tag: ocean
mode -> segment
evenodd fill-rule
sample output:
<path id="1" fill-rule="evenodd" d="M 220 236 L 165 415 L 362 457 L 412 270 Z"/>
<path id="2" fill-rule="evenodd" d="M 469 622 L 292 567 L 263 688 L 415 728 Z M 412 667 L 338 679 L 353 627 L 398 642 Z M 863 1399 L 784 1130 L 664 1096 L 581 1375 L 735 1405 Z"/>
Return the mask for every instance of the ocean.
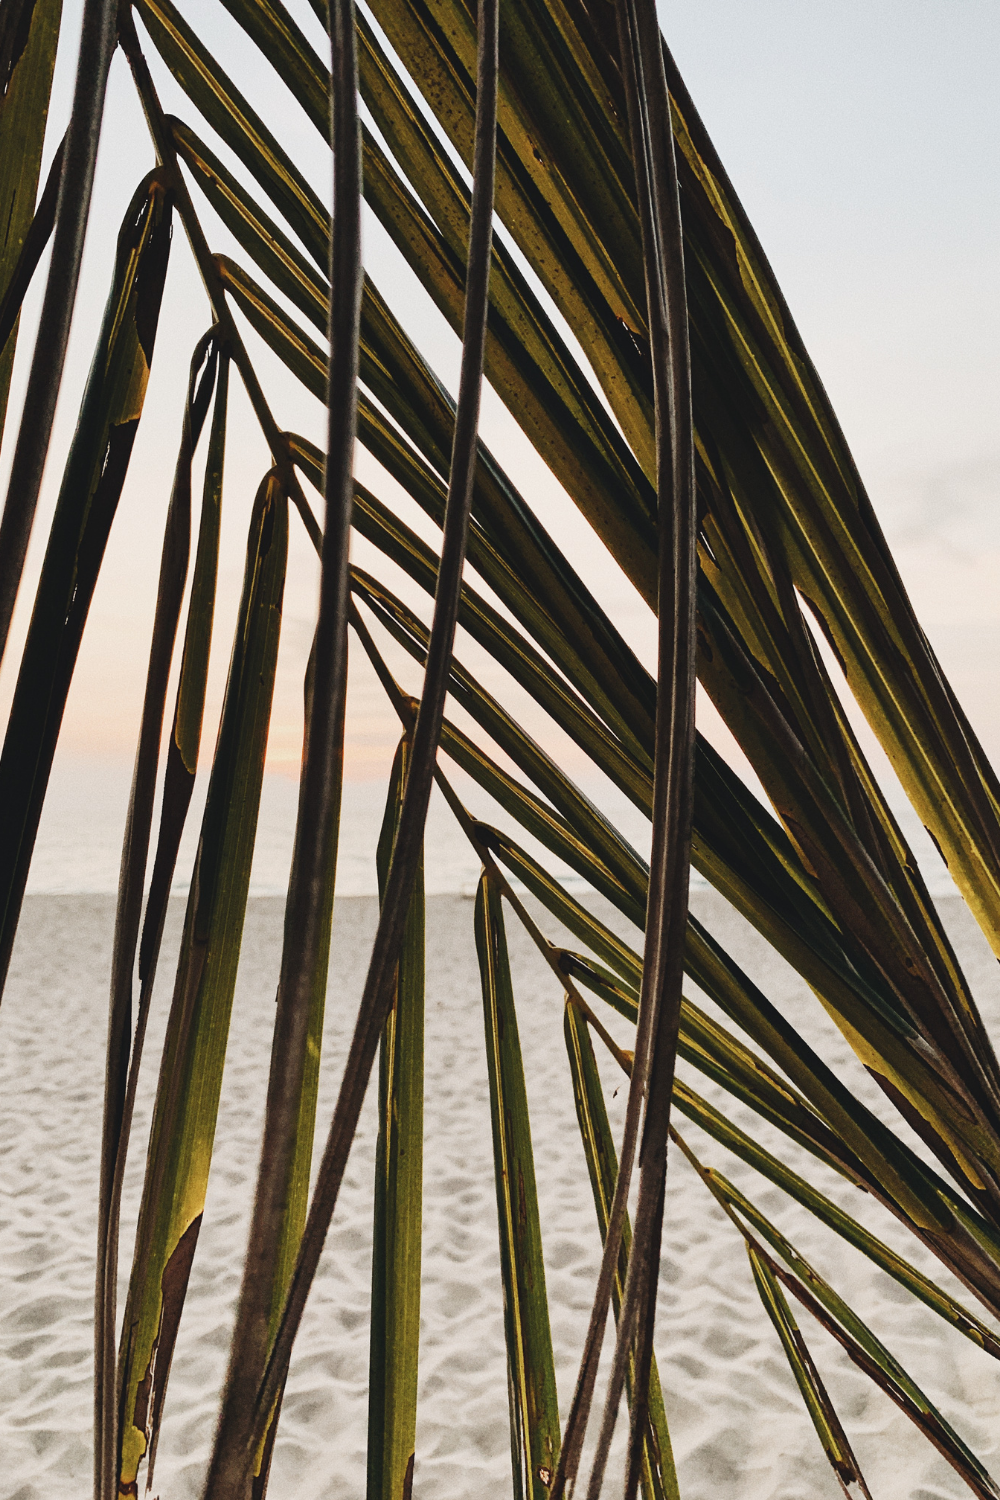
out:
<path id="1" fill-rule="evenodd" d="M 39 829 L 27 889 L 30 894 L 106 894 L 116 891 L 132 770 L 125 761 L 62 755 L 55 763 Z M 385 808 L 385 781 L 369 780 L 344 782 L 336 888 L 339 896 L 376 895 L 375 847 Z M 251 887 L 253 896 L 279 896 L 286 891 L 296 816 L 297 780 L 289 774 L 268 772 L 264 778 Z M 479 877 L 479 860 L 436 787 L 432 794 L 425 839 L 425 881 L 428 894 L 473 894 Z M 889 802 L 909 841 L 933 897 L 955 896 L 955 887 L 937 851 L 897 786 L 888 788 Z M 648 820 L 608 781 L 584 781 L 580 787 L 647 860 L 650 838 Z M 187 893 L 208 777 L 200 773 L 187 821 L 173 887 L 174 894 Z M 449 775 L 469 809 L 484 820 L 510 827 L 510 820 L 470 778 L 450 768 Z M 517 839 L 575 893 L 590 890 L 586 882 L 520 831 Z M 693 870 L 692 889 L 708 890 L 708 883 Z"/>

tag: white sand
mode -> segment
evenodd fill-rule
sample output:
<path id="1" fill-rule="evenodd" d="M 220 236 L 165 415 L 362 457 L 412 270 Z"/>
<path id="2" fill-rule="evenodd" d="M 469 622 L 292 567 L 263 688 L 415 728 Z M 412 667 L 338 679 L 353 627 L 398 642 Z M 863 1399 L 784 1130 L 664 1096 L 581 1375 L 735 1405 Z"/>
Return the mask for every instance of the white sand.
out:
<path id="1" fill-rule="evenodd" d="M 93 1241 L 112 900 L 101 896 L 34 896 L 27 903 L 0 1025 L 0 1492 L 4 1500 L 73 1500 L 89 1490 Z M 443 895 L 429 900 L 423 1331 L 415 1493 L 422 1500 L 510 1494 L 510 1467 L 498 1256 L 480 990 L 472 939 L 472 901 Z M 671 1161 L 657 1347 L 684 1500 L 781 1500 L 838 1494 L 753 1286 L 741 1244 L 682 1160 Z M 282 914 L 280 900 L 251 901 L 209 1197 L 173 1367 L 153 1490 L 166 1500 L 196 1495 L 214 1420 L 257 1156 Z M 363 1496 L 373 1137 L 368 1109 L 295 1355 L 271 1481 L 275 1500 Z M 533 1127 L 561 1405 L 568 1405 L 598 1258 L 598 1235 L 574 1114 L 562 1036 L 562 998 L 513 918 L 509 929 Z M 870 1322 L 988 1465 L 1000 1474 L 1000 1368 L 751 1172 L 688 1126 L 685 1134 L 768 1211 Z M 876 1497 L 923 1499 L 968 1493 L 945 1462 L 803 1314 L 803 1324 Z M 697 894 L 695 908 L 790 1016 L 823 1038 L 823 1052 L 855 1086 L 866 1088 L 865 1076 L 799 981 L 710 893 Z M 328 1118 L 366 960 L 376 904 L 359 897 L 338 903 L 320 1115 Z M 998 1036 L 1000 993 L 996 965 L 957 902 L 948 901 L 945 918 L 959 931 L 967 971 Z M 815 1167 L 812 1179 L 908 1254 L 917 1247 L 862 1195 Z M 156 1057 L 183 903 L 173 903 L 149 1047 Z M 155 1072 L 147 1070 L 125 1212 L 134 1221 Z M 732 1112 L 767 1141 L 769 1132 L 735 1106 Z M 891 1118 L 871 1086 L 865 1096 Z"/>

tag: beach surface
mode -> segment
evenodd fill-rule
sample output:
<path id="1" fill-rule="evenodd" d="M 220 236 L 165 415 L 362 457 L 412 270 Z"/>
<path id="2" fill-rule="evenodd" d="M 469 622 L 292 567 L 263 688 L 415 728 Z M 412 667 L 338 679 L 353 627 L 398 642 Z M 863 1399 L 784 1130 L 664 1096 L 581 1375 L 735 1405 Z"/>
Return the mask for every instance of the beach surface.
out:
<path id="1" fill-rule="evenodd" d="M 113 897 L 36 895 L 27 898 L 0 1026 L 0 1500 L 77 1500 L 91 1485 L 92 1310 L 98 1159 Z M 481 997 L 469 898 L 439 894 L 428 899 L 422 1331 L 414 1496 L 424 1500 L 511 1494 L 500 1278 Z M 671 1153 L 656 1347 L 683 1500 L 790 1500 L 839 1494 L 752 1281 L 742 1242 L 678 1152 Z M 223 1373 L 257 1163 L 283 913 L 280 899 L 255 896 L 249 906 L 208 1199 L 173 1365 L 152 1489 L 166 1500 L 199 1495 Z M 364 1495 L 375 1092 L 372 1088 L 295 1353 L 269 1487 L 276 1500 L 343 1500 Z M 507 922 L 530 1109 L 561 1412 L 569 1405 L 599 1259 L 600 1242 L 572 1100 L 558 985 L 512 914 Z M 780 1192 L 683 1122 L 684 1135 L 707 1163 L 720 1168 L 768 1214 L 865 1319 L 994 1473 L 1000 1473 L 1000 1367 Z M 940 1500 L 969 1493 L 953 1470 L 803 1311 L 800 1322 L 876 1499 Z M 884 1119 L 899 1122 L 804 985 L 715 893 L 698 891 L 692 907 L 754 979 Z M 371 897 L 337 900 L 319 1107 L 320 1137 L 326 1130 L 355 1013 L 378 908 Z M 124 1299 L 158 1060 L 183 912 L 176 898 L 168 919 L 125 1193 L 121 1293 Z M 825 1192 L 964 1300 L 968 1296 L 867 1196 L 783 1143 L 779 1153 Z M 940 906 L 992 1035 L 1000 1037 L 1000 973 L 959 900 L 947 899 Z M 758 1118 L 683 1065 L 692 1086 L 772 1149 L 777 1138 Z M 625 1079 L 601 1060 L 612 1123 L 620 1131 Z M 635 944 L 640 938 L 597 897 L 587 901 Z M 630 1028 L 611 1017 L 608 1024 L 625 1042 Z M 621 1491 L 612 1471 L 605 1493 Z"/>

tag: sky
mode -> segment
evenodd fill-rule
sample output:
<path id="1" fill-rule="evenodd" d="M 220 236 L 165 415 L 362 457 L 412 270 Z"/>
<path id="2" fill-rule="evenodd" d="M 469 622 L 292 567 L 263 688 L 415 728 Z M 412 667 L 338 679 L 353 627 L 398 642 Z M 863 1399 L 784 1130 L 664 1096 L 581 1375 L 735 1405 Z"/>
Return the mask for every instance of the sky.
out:
<path id="1" fill-rule="evenodd" d="M 1000 9 L 994 1 L 778 0 L 661 5 L 663 32 L 765 247 L 844 428 L 925 627 L 992 759 L 1000 764 L 1000 590 L 1000 290 L 1000 107 L 995 82 L 1000 53 Z M 178 226 L 143 422 L 82 650 L 60 742 L 61 762 L 84 756 L 127 768 L 133 752 L 146 664 L 163 514 L 169 494 L 189 353 L 208 322 L 207 302 Z M 127 70 L 119 56 L 113 69 L 81 290 L 55 437 L 15 627 L 15 644 L 24 635 L 47 526 L 108 286 L 111 245 L 130 193 L 154 161 Z M 485 392 L 483 435 L 646 661 L 653 661 L 653 621 L 494 395 Z M 224 505 L 223 563 L 210 706 L 221 701 L 249 507 L 269 458 L 235 379 Z M 320 191 L 327 197 L 328 159 L 316 133 L 291 102 L 278 110 L 268 70 L 216 0 L 180 3 Z M 301 528 L 294 526 L 269 768 L 279 774 L 297 769 L 301 732 L 301 679 L 312 627 L 317 572 Z M 373 279 L 451 390 L 457 386 L 459 344 L 377 225 L 366 222 L 366 260 Z M 386 772 L 397 729 L 371 677 L 360 664 L 354 672 L 347 737 L 347 775 L 360 783 Z M 250 337 L 279 425 L 322 439 L 322 411 Z M 362 453 L 357 472 L 432 541 L 434 530 Z M 69 45 L 59 55 L 52 122 L 67 114 L 73 58 Z M 195 113 L 161 68 L 155 68 L 166 106 L 189 120 Z M 464 640 L 459 656 L 493 685 L 498 671 Z M 212 249 L 231 250 L 226 232 L 206 213 Z M 0 674 L 0 705 L 10 698 L 14 649 Z M 292 8 L 319 41 L 310 9 L 302 0 Z M 0 459 L 0 479 L 9 465 L 11 421 Z M 23 336 L 14 392 L 25 375 Z M 552 731 L 549 748 L 573 758 Z M 359 542 L 354 556 L 363 566 L 372 555 Z M 24 323 L 37 311 L 37 286 Z M 71 21 L 79 0 L 66 0 Z"/>
<path id="2" fill-rule="evenodd" d="M 1000 316 L 1000 104 L 995 82 L 1000 56 L 1000 7 L 974 0 L 803 4 L 758 0 L 752 5 L 709 2 L 661 8 L 665 34 L 767 252 L 848 438 L 920 618 L 994 763 L 1000 761 Z"/>

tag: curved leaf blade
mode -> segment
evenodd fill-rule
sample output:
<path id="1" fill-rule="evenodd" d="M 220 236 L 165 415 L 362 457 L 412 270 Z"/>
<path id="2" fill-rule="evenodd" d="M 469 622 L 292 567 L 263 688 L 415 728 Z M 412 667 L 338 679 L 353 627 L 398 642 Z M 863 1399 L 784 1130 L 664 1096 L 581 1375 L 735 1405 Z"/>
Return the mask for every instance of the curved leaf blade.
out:
<path id="1" fill-rule="evenodd" d="M 586 1020 L 569 999 L 565 1006 L 564 1033 L 570 1066 L 578 1123 L 590 1178 L 602 1243 L 606 1240 L 610 1209 L 618 1170 L 617 1154 Z M 679 1500 L 679 1490 L 655 1356 L 651 1360 L 649 1380 L 649 1425 L 644 1441 L 643 1464 L 640 1476 L 644 1500 Z M 618 1265 L 611 1291 L 616 1323 L 619 1317 L 632 1239 L 630 1220 L 625 1214 Z M 631 1403 L 635 1377 L 634 1359 L 627 1372 L 627 1392 Z"/>
<path id="2" fill-rule="evenodd" d="M 119 1363 L 119 1485 L 125 1494 L 133 1492 L 143 1457 L 151 1470 L 172 1354 L 204 1206 L 250 878 L 277 655 L 288 540 L 287 502 L 273 473 L 263 481 L 255 501 L 237 629 L 160 1070 L 132 1271 L 122 1330 Z"/>
<path id="3" fill-rule="evenodd" d="M 475 925 L 484 1007 L 507 1351 L 512 1463 L 515 1500 L 545 1500 L 558 1457 L 560 1432 L 529 1118 L 500 894 L 484 872 L 476 897 Z"/>
<path id="4" fill-rule="evenodd" d="M 396 995 L 381 1042 L 379 1073 L 379 1132 L 376 1152 L 368 1432 L 368 1500 L 407 1500 L 412 1490 L 416 1425 L 421 1273 L 424 1035 L 424 892 L 422 861 L 416 876 L 396 980 Z M 404 739 L 396 753 L 377 853 L 380 892 L 384 892 L 401 805 L 408 745 Z"/>
<path id="5" fill-rule="evenodd" d="M 0 831 L 0 985 L 6 974 L 45 792 L 86 619 L 129 464 L 147 386 L 170 246 L 171 209 L 169 196 L 155 172 L 141 183 L 130 205 L 119 236 L 114 277 L 73 443 L 64 471 L 18 677 L 0 765 L 0 802 L 6 810 Z"/>

